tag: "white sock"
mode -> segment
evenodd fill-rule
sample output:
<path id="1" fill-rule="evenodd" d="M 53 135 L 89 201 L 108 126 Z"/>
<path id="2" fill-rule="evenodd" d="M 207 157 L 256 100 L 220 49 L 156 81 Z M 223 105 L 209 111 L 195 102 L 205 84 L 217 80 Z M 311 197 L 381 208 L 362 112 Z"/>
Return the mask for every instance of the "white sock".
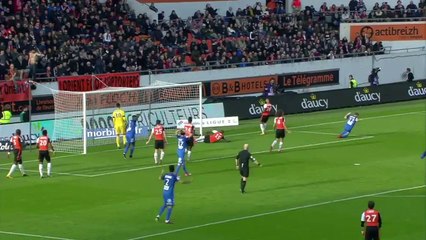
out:
<path id="1" fill-rule="evenodd" d="M 9 174 L 8 172 L 8 176 L 11 176 L 16 169 L 17 166 L 14 164 L 13 164 L 10 169 Z"/>
<path id="2" fill-rule="evenodd" d="M 261 122 L 260 126 L 261 132 L 264 133 L 264 126 Z"/>
<path id="3" fill-rule="evenodd" d="M 164 151 L 161 151 L 160 156 L 160 161 L 162 161 L 164 157 L 165 154 Z"/>
<path id="4" fill-rule="evenodd" d="M 25 174 L 25 170 L 24 169 L 23 164 L 18 164 L 19 169 L 21 173 L 21 174 Z"/>
<path id="5" fill-rule="evenodd" d="M 263 131 L 266 131 L 266 127 L 267 125 L 265 122 L 263 125 Z"/>
<path id="6" fill-rule="evenodd" d="M 272 144 L 271 145 L 272 148 L 276 145 L 277 141 L 278 140 L 274 140 Z"/>
<path id="7" fill-rule="evenodd" d="M 283 145 L 283 142 L 280 142 L 279 145 L 279 150 L 281 150 Z"/>
<path id="8" fill-rule="evenodd" d="M 190 160 L 192 151 L 188 150 L 187 155 L 187 160 Z"/>
<path id="9" fill-rule="evenodd" d="M 39 171 L 40 177 L 43 177 L 43 165 L 41 162 L 39 165 Z"/>
<path id="10" fill-rule="evenodd" d="M 47 175 L 50 176 L 51 174 L 51 169 L 52 165 L 51 167 L 51 162 L 48 162 L 47 165 Z"/>
<path id="11" fill-rule="evenodd" d="M 157 165 L 158 162 L 158 155 L 156 151 L 154 154 L 154 160 Z"/>

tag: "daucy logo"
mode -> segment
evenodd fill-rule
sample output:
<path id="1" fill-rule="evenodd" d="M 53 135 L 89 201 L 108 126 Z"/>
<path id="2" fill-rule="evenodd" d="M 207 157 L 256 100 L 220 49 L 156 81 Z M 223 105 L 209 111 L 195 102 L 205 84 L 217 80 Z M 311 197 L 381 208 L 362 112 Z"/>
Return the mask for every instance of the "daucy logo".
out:
<path id="1" fill-rule="evenodd" d="M 255 104 L 251 104 L 249 108 L 249 113 L 252 115 L 260 115 L 263 111 L 264 110 L 263 106 L 256 106 Z M 278 108 L 278 105 L 272 105 L 272 107 L 275 111 L 276 112 Z"/>
<path id="2" fill-rule="evenodd" d="M 426 95 L 426 87 L 423 87 L 423 84 L 421 82 L 417 82 L 416 84 L 416 88 L 415 88 L 412 86 L 410 86 L 408 92 L 409 96 L 413 97 L 416 96 L 422 96 Z"/>
<path id="3" fill-rule="evenodd" d="M 303 109 L 317 109 L 321 108 L 328 109 L 329 105 L 328 104 L 328 99 L 318 99 L 316 95 L 315 94 L 311 94 L 309 98 L 303 98 L 301 105 Z"/>
<path id="4" fill-rule="evenodd" d="M 357 91 L 354 97 L 354 98 L 356 102 L 381 102 L 381 96 L 380 92 L 370 92 L 370 89 L 368 88 L 363 88 L 362 93 Z"/>

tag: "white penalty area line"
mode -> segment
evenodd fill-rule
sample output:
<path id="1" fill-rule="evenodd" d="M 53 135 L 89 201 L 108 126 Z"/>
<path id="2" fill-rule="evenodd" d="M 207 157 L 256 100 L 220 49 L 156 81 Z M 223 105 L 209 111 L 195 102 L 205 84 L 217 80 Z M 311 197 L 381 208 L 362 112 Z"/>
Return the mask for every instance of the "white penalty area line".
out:
<path id="1" fill-rule="evenodd" d="M 91 175 L 79 174 L 72 173 L 56 172 L 52 172 L 52 174 L 57 175 L 75 176 L 80 177 L 91 177 Z M 25 169 L 25 172 L 34 173 L 39 173 L 39 171 L 37 170 L 31 170 Z M 2 170 L 10 170 L 7 168 L 0 168 Z"/>
<path id="2" fill-rule="evenodd" d="M 57 237 L 42 235 L 31 234 L 15 232 L 4 231 L 0 231 L 0 235 L 7 235 L 22 236 L 36 238 L 46 239 L 63 240 L 75 240 L 73 239 L 67 238 Z"/>
<path id="3" fill-rule="evenodd" d="M 317 143 L 284 148 L 284 152 L 290 150 L 320 146 L 348 142 L 365 140 L 374 138 L 374 136 L 364 136 L 366 137 L 361 137 L 349 139 L 345 139 L 333 141 Z M 150 166 L 119 171 L 102 173 L 93 175 L 89 175 L 89 177 L 98 177 L 117 174 L 124 173 L 139 171 L 144 170 L 157 168 L 164 167 L 164 165 L 152 165 L 154 166 Z M 211 158 L 207 158 L 198 160 L 190 161 L 192 163 L 196 163 L 217 160 L 234 158 L 236 156 L 234 155 L 231 156 L 226 156 Z M 252 152 L 252 154 L 259 154 L 271 152 L 269 150 L 266 150 L 262 151 Z"/>
<path id="4" fill-rule="evenodd" d="M 412 190 L 424 188 L 426 185 L 417 186 L 392 190 L 356 196 L 344 198 L 328 201 L 311 204 L 295 207 L 278 210 L 251 215 L 223 220 L 214 222 L 187 227 L 153 234 L 146 235 L 129 239 L 127 240 L 136 240 L 149 238 L 153 237 L 162 236 L 174 233 L 197 229 L 201 228 L 233 222 L 261 217 L 271 215 L 299 210 L 316 207 L 327 205 L 354 200 L 360 199 L 368 197 L 376 197 L 379 195 L 389 194 L 392 193 Z"/>

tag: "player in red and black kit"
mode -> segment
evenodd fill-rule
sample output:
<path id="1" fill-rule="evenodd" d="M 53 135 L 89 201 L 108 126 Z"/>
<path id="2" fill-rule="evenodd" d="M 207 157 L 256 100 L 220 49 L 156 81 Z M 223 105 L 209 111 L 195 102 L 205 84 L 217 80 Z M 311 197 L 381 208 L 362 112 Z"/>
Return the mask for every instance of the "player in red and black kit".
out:
<path id="1" fill-rule="evenodd" d="M 197 142 L 212 143 L 214 143 L 222 140 L 225 141 L 230 142 L 224 138 L 224 131 L 222 130 L 218 131 L 214 130 L 211 132 L 213 133 L 212 135 L 208 135 L 202 136 L 196 139 Z"/>
<path id="2" fill-rule="evenodd" d="M 155 164 L 162 164 L 163 159 L 165 154 L 164 151 L 164 147 L 167 142 L 166 133 L 163 125 L 162 125 L 160 120 L 156 120 L 156 125 L 152 130 L 151 134 L 146 144 L 150 144 L 149 143 L 153 135 L 155 138 L 155 144 L 154 148 L 155 148 L 154 156 L 154 160 Z M 158 151 L 161 151 L 159 162 L 158 159 Z"/>
<path id="3" fill-rule="evenodd" d="M 43 171 L 43 161 L 46 160 L 47 164 L 47 176 L 50 177 L 51 175 L 51 159 L 49 151 L 50 150 L 54 152 L 53 146 L 50 139 L 47 135 L 47 130 L 43 130 L 42 132 L 42 136 L 39 137 L 36 142 L 37 143 L 37 147 L 39 150 L 39 158 L 38 156 L 39 164 L 39 168 L 40 178 L 44 178 Z"/>
<path id="4" fill-rule="evenodd" d="M 9 172 L 6 177 L 11 179 L 13 173 L 16 169 L 18 167 L 22 175 L 23 176 L 27 176 L 24 169 L 22 159 L 23 144 L 23 140 L 21 136 L 21 131 L 20 129 L 16 129 L 15 134 L 11 137 L 10 141 L 13 147 L 14 157 L 14 162 Z M 9 151 L 8 153 L 8 157 L 9 157 L 11 153 Z"/>
<path id="5" fill-rule="evenodd" d="M 186 135 L 187 141 L 187 157 L 186 161 L 189 161 L 191 157 L 192 149 L 192 148 L 194 145 L 194 140 L 195 128 L 193 124 L 192 123 L 192 117 L 189 117 L 188 119 L 188 123 L 184 125 L 185 137 Z"/>
<path id="6" fill-rule="evenodd" d="M 264 135 L 266 130 L 266 125 L 272 110 L 272 104 L 271 104 L 269 99 L 265 99 L 265 104 L 263 106 L 263 111 L 260 119 L 260 123 L 261 135 Z"/>
<path id="7" fill-rule="evenodd" d="M 382 219 L 380 214 L 379 211 L 378 211 L 374 209 L 375 205 L 375 201 L 369 201 L 368 204 L 368 209 L 362 213 L 361 220 L 361 225 L 362 229 L 361 232 L 364 236 L 366 240 L 378 240 L 380 239 L 379 232 L 380 227 L 381 229 L 382 223 Z"/>
<path id="8" fill-rule="evenodd" d="M 278 110 L 276 114 L 276 118 L 274 119 L 274 123 L 273 128 L 274 128 L 276 132 L 275 136 L 275 140 L 273 142 L 270 147 L 270 151 L 272 151 L 279 140 L 279 146 L 278 151 L 280 152 L 282 151 L 283 143 L 284 137 L 285 139 L 286 132 L 288 132 L 287 125 L 286 127 L 286 122 L 284 117 L 284 113 L 282 110 Z"/>

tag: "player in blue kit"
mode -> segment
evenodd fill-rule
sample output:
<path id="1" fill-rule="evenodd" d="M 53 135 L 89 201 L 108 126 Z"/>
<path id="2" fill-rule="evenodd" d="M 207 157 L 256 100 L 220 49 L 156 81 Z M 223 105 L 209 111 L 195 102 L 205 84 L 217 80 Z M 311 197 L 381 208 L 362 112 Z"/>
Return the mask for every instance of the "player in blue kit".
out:
<path id="1" fill-rule="evenodd" d="M 174 165 L 169 165 L 169 173 L 165 174 L 161 173 L 160 180 L 164 180 L 163 192 L 164 204 L 160 209 L 159 213 L 154 220 L 158 221 L 165 210 L 167 207 L 167 214 L 165 222 L 167 224 L 171 224 L 170 219 L 174 205 L 174 191 L 175 183 L 179 181 L 179 176 L 176 176 L 178 175 L 174 173 Z"/>
<path id="2" fill-rule="evenodd" d="M 185 131 L 181 130 L 178 130 L 176 134 L 177 134 L 178 144 L 177 152 L 178 158 L 178 163 L 176 171 L 176 174 L 178 174 L 181 167 L 183 168 L 186 177 L 192 175 L 187 171 L 186 166 L 185 159 L 185 155 L 188 145 L 188 139 L 185 135 Z"/>
<path id="3" fill-rule="evenodd" d="M 127 143 L 123 153 L 123 156 L 126 160 L 126 156 L 129 149 L 130 149 L 130 158 L 132 158 L 134 153 L 136 138 L 136 133 L 137 121 L 138 117 L 137 115 L 133 115 L 131 120 L 127 127 L 126 133 L 126 137 Z"/>
<path id="4" fill-rule="evenodd" d="M 346 126 L 345 124 L 344 131 L 337 137 L 340 138 L 347 138 L 351 132 L 355 125 L 358 120 L 359 114 L 357 113 L 347 113 L 344 118 L 347 119 Z"/>
<path id="5" fill-rule="evenodd" d="M 421 159 L 422 159 L 426 158 L 426 151 L 421 155 Z"/>

